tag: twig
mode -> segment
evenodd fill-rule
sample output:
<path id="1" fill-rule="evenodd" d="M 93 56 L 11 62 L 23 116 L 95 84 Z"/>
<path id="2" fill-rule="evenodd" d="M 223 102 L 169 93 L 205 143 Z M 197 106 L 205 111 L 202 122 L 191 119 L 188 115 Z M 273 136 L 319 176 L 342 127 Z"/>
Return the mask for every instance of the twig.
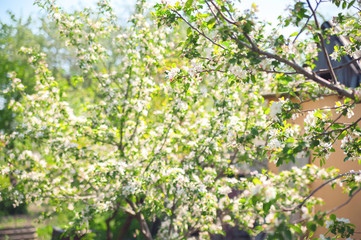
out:
<path id="1" fill-rule="evenodd" d="M 334 132 L 340 132 L 338 131 L 342 132 L 349 129 L 354 126 L 358 124 L 359 121 L 360 123 L 361 119 L 360 117 L 358 120 L 344 128 L 340 129 L 337 129 L 331 130 L 327 132 L 326 131 L 318 134 L 317 136 L 316 134 L 316 137 L 324 135 L 327 135 Z"/>
<path id="2" fill-rule="evenodd" d="M 351 201 L 354 196 L 358 194 L 361 190 L 361 188 L 360 188 L 353 194 L 352 194 L 348 200 L 342 204 L 338 206 L 333 209 L 330 210 L 326 213 L 327 215 L 338 210 L 339 209 L 345 206 Z"/>
<path id="3" fill-rule="evenodd" d="M 175 10 L 171 10 L 175 13 L 185 22 L 186 22 L 188 26 L 189 26 L 193 29 L 199 34 L 208 40 L 215 45 L 223 49 L 227 49 L 221 45 L 217 43 L 211 39 L 206 35 L 199 30 L 199 29 L 195 27 L 191 24 L 180 14 L 179 13 L 179 12 Z"/>
<path id="4" fill-rule="evenodd" d="M 163 133 L 162 138 L 162 142 L 163 140 L 161 147 L 159 148 L 157 152 L 150 161 L 143 172 L 143 174 L 147 172 L 149 168 L 156 159 L 156 156 L 160 153 L 164 146 L 168 136 L 170 130 L 173 124 L 173 117 L 172 119 L 167 128 L 167 129 L 166 133 Z M 154 152 L 156 148 L 159 145 L 154 145 L 154 148 L 153 146 L 152 152 Z"/>
<path id="5" fill-rule="evenodd" d="M 330 72 L 332 79 L 332 83 L 335 84 L 336 82 L 336 76 L 333 70 L 333 68 L 329 57 L 328 52 L 326 48 L 324 39 L 321 33 L 318 34 L 318 35 L 320 39 L 322 51 L 323 51 L 326 61 L 327 64 L 330 71 Z M 314 17 L 315 22 L 316 26 L 318 29 L 319 30 L 320 28 L 315 11 L 312 7 L 309 1 L 310 0 L 307 0 L 308 5 L 310 9 L 312 12 L 312 14 Z"/>
<path id="6" fill-rule="evenodd" d="M 216 15 L 209 4 L 207 0 L 205 1 L 208 7 L 212 13 L 212 14 L 218 23 L 219 25 L 220 23 L 218 17 Z"/>
<path id="7" fill-rule="evenodd" d="M 302 33 L 306 28 L 308 24 L 308 23 L 312 17 L 313 15 L 312 13 L 308 18 L 306 22 L 300 31 L 295 38 L 292 43 L 294 44 L 295 43 L 297 39 Z M 316 11 L 321 2 L 317 2 L 317 4 L 314 10 L 315 11 Z"/>
<path id="8" fill-rule="evenodd" d="M 297 72 L 282 72 L 282 71 L 268 70 L 260 69 L 258 70 L 264 72 L 269 73 L 273 73 L 282 74 L 289 75 L 300 74 Z"/>
<path id="9" fill-rule="evenodd" d="M 127 87 L 126 92 L 124 97 L 124 101 L 122 105 L 121 113 L 120 126 L 119 132 L 120 136 L 119 143 L 119 149 L 122 154 L 123 156 L 124 154 L 124 148 L 123 139 L 123 135 L 125 120 L 123 114 L 125 113 L 124 108 L 125 110 L 125 103 L 129 96 L 129 94 L 131 82 L 132 71 L 132 67 L 130 67 L 129 70 L 129 75 L 127 83 Z M 127 112 L 128 114 L 128 111 Z"/>
<path id="10" fill-rule="evenodd" d="M 301 208 L 309 198 L 310 198 L 318 191 L 331 182 L 332 182 L 337 179 L 343 177 L 351 175 L 360 175 L 361 173 L 361 172 L 357 172 L 351 171 L 350 172 L 342 174 L 339 175 L 327 181 L 318 187 L 309 194 L 296 208 Z"/>
<path id="11" fill-rule="evenodd" d="M 216 4 L 211 0 L 212 5 L 216 8 L 218 12 L 222 17 L 224 20 L 233 25 L 236 25 L 236 22 L 233 20 L 228 19 L 220 10 Z"/>
<path id="12" fill-rule="evenodd" d="M 356 62 L 361 59 L 361 57 L 357 57 L 359 58 L 356 58 L 352 60 L 351 61 L 336 67 L 333 67 L 333 70 L 336 70 L 341 69 L 350 65 L 350 64 L 354 64 L 352 63 Z M 315 71 L 316 75 L 317 74 L 329 73 L 329 70 L 327 69 L 320 69 L 319 71 Z"/>

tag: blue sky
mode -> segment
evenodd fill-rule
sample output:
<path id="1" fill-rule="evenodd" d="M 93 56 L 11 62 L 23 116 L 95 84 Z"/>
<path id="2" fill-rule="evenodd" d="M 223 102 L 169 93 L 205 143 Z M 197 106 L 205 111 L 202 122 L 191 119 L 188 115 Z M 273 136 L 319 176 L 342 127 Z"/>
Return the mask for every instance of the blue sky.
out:
<path id="1" fill-rule="evenodd" d="M 40 14 L 45 14 L 44 11 L 33 5 L 33 0 L 0 0 L 0 20 L 6 22 L 10 20 L 6 11 L 8 10 L 12 11 L 17 17 L 25 17 L 32 16 L 34 20 Z M 294 2 L 293 0 L 242 0 L 240 7 L 243 8 L 250 8 L 253 2 L 259 7 L 258 15 L 260 19 L 275 22 L 278 16 L 284 14 L 287 4 Z M 134 4 L 136 0 L 110 0 L 117 14 L 122 20 L 126 20 L 131 12 Z M 59 5 L 67 10 L 76 9 L 80 9 L 83 7 L 87 7 L 94 6 L 97 0 L 57 0 L 57 4 Z M 324 16 L 328 20 L 332 19 L 332 16 L 336 15 L 337 9 L 336 7 L 329 3 L 323 3 L 319 9 Z M 149 0 L 152 2 L 156 2 L 161 0 Z M 311 0 L 313 3 L 315 0 Z"/>
<path id="2" fill-rule="evenodd" d="M 254 1 L 259 7 L 259 14 L 267 19 L 274 19 L 278 15 L 282 13 L 284 9 L 287 4 L 294 1 L 284 0 L 243 0 L 241 4 L 242 7 L 250 7 Z M 33 0 L 0 0 L 0 19 L 4 19 L 4 14 L 6 10 L 10 10 L 19 16 L 27 16 L 37 14 L 39 11 L 38 7 L 33 5 Z M 97 0 L 58 0 L 57 3 L 61 6 L 67 9 L 78 8 L 82 6 L 93 6 Z M 112 4 L 117 12 L 126 12 L 129 8 L 136 0 L 111 0 Z M 330 16 L 335 13 L 335 8 L 330 4 L 324 3 L 322 9 L 322 13 L 328 16 Z"/>
<path id="3" fill-rule="evenodd" d="M 8 9 L 15 14 L 15 16 L 19 17 L 21 16 L 26 18 L 31 15 L 35 19 L 40 14 L 45 14 L 44 10 L 42 10 L 37 6 L 33 6 L 33 0 L 0 0 L 0 20 L 5 22 L 9 20 L 8 14 L 6 13 Z M 96 5 L 97 0 L 57 0 L 57 4 L 63 8 L 67 10 L 77 9 L 81 9 L 83 7 L 90 7 Z M 131 12 L 132 7 L 135 1 L 136 0 L 111 0 L 112 4 L 116 12 L 121 19 L 126 18 Z"/>

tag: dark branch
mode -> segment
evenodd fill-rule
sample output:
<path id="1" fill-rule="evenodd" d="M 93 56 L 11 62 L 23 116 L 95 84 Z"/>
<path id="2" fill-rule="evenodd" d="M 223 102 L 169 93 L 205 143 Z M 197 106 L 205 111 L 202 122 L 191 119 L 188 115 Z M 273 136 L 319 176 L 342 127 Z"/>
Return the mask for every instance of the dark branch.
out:
<path id="1" fill-rule="evenodd" d="M 342 174 L 339 175 L 327 181 L 318 187 L 309 194 L 297 207 L 297 208 L 301 208 L 306 202 L 309 198 L 310 198 L 318 191 L 328 184 L 342 177 L 348 176 L 351 175 L 360 175 L 361 173 L 361 172 L 357 172 L 351 171 L 350 172 Z"/>
<path id="2" fill-rule="evenodd" d="M 323 51 L 327 64 L 332 78 L 333 84 L 335 84 L 337 79 L 332 67 L 331 61 L 330 61 L 328 52 L 325 45 L 325 41 L 321 33 L 318 34 L 318 35 L 320 39 L 322 51 Z M 312 7 L 309 1 L 310 0 L 307 0 L 308 5 L 311 11 L 314 18 L 317 29 L 320 30 L 320 27 L 317 18 L 315 10 Z"/>
<path id="3" fill-rule="evenodd" d="M 335 208 L 328 211 L 327 214 L 329 214 L 336 211 L 345 206 L 352 200 L 354 196 L 358 194 L 361 190 L 361 188 L 360 188 L 353 194 L 352 194 L 348 200 L 342 204 L 336 207 Z"/>
<path id="4" fill-rule="evenodd" d="M 180 14 L 175 10 L 171 10 L 175 13 L 185 22 L 186 22 L 188 26 L 189 26 L 199 34 L 208 40 L 215 45 L 223 49 L 227 49 L 221 45 L 217 43 L 211 39 L 206 35 L 199 30 L 199 29 L 195 27 L 191 24 Z"/>
<path id="5" fill-rule="evenodd" d="M 356 62 L 361 59 L 361 57 L 354 59 L 349 62 L 333 68 L 333 70 L 336 70 L 341 69 L 350 65 Z M 329 70 L 327 69 L 322 69 L 318 71 L 315 71 L 316 74 L 320 74 L 329 73 Z"/>

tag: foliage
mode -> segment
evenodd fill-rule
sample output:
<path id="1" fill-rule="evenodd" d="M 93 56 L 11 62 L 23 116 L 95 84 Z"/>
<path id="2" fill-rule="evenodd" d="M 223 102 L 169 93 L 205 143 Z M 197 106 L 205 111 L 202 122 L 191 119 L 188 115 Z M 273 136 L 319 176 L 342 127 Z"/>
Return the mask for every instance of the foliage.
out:
<path id="1" fill-rule="evenodd" d="M 265 161 L 272 161 L 279 165 L 290 162 L 312 150 L 314 159 L 322 162 L 326 161 L 336 140 L 340 139 L 348 160 L 360 159 L 359 146 L 361 129 L 356 125 L 360 119 L 351 123 L 337 122 L 338 116 L 353 117 L 352 109 L 359 100 L 359 89 L 352 91 L 338 84 L 334 75 L 330 81 L 311 72 L 319 43 L 323 52 L 326 34 L 320 30 L 315 10 L 308 1 L 291 3 L 289 16 L 279 18 L 282 26 L 292 25 L 300 28 L 300 32 L 289 37 L 275 31 L 267 35 L 266 23 L 257 21 L 255 14 L 256 6 L 243 13 L 230 1 L 210 0 L 177 2 L 173 6 L 163 1 L 153 8 L 153 19 L 146 17 L 149 12 L 141 0 L 127 27 L 120 27 L 108 1 L 99 1 L 97 10 L 88 9 L 70 14 L 64 12 L 51 1 L 44 0 L 36 3 L 46 10 L 57 25 L 59 32 L 76 53 L 76 61 L 82 72 L 73 79 L 95 83 L 94 98 L 78 107 L 73 104 L 46 64 L 46 55 L 31 48 L 20 48 L 35 68 L 36 83 L 32 94 L 26 93 L 20 79 L 13 73 L 7 92 L 21 94 L 22 98 L 10 100 L 9 105 L 21 123 L 12 134 L 1 135 L 2 146 L 1 157 L 5 163 L 1 168 L 1 174 L 16 176 L 16 183 L 2 189 L 2 198 L 12 199 L 15 203 L 32 202 L 53 206 L 47 215 L 57 212 L 69 211 L 72 219 L 68 226 L 71 233 L 88 229 L 100 219 L 95 216 L 105 216 L 106 238 L 112 239 L 112 229 L 118 229 L 117 239 L 123 238 L 130 225 L 112 226 L 121 214 L 129 224 L 135 219 L 140 230 L 132 233 L 148 239 L 207 239 L 216 234 L 223 234 L 226 226 L 235 226 L 248 232 L 251 236 L 262 235 L 268 239 L 311 238 L 318 227 L 327 225 L 332 234 L 348 237 L 354 233 L 354 226 L 345 220 L 327 216 L 335 210 L 314 213 L 313 208 L 324 201 L 310 194 L 309 184 L 319 179 L 334 184 L 343 182 L 344 190 L 349 193 L 350 199 L 360 191 L 361 172 L 338 173 L 337 169 L 322 169 L 310 164 L 277 174 L 262 170 L 248 174 L 242 167 Z M 301 104 L 335 92 L 346 99 L 330 109 L 303 110 Z M 350 51 L 360 48 L 355 31 L 359 19 L 339 15 L 337 21 L 345 27 L 343 33 L 353 38 Z M 267 92 L 287 92 L 289 97 L 267 104 L 264 97 Z M 304 130 L 288 121 L 306 114 Z M 303 31 L 308 31 L 311 37 L 304 40 L 296 40 Z M 179 29 L 184 26 L 189 28 L 184 36 Z M 342 8 L 352 7 L 354 2 L 344 6 L 335 1 Z M 343 55 L 341 48 L 335 51 Z"/>
<path id="2" fill-rule="evenodd" d="M 75 56 L 71 56 L 64 48 L 64 41 L 59 38 L 54 24 L 47 22 L 45 18 L 40 18 L 41 25 L 35 32 L 34 29 L 36 22 L 30 17 L 25 20 L 21 18 L 17 18 L 9 11 L 10 23 L 0 23 L 1 27 L 0 32 L 0 42 L 1 46 L 0 51 L 0 89 L 4 90 L 8 88 L 12 74 L 16 74 L 16 78 L 23 79 L 22 83 L 25 89 L 26 94 L 33 93 L 35 82 L 35 73 L 29 62 L 27 57 L 19 53 L 20 47 L 31 47 L 39 51 L 46 52 L 49 57 L 48 63 L 62 88 L 66 87 L 66 72 L 75 74 L 77 71 L 76 66 L 66 70 L 66 66 L 74 66 L 74 60 Z M 20 120 L 15 117 L 14 112 L 7 106 L 11 99 L 19 100 L 21 97 L 19 92 L 10 92 L 4 91 L 0 96 L 0 132 L 4 133 L 11 134 L 16 127 L 16 121 Z M 0 201 L 0 214 L 26 213 L 26 205 L 22 204 L 14 209 L 12 201 Z M 1 178 L 1 184 L 2 188 L 7 186 L 10 177 L 5 175 L 5 179 Z M 58 65 L 61 58 L 63 66 Z"/>

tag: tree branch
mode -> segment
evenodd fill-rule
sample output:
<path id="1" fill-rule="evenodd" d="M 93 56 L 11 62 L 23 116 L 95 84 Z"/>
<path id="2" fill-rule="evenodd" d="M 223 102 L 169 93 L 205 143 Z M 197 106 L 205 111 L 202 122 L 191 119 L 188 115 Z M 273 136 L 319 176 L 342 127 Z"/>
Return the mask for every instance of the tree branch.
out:
<path id="1" fill-rule="evenodd" d="M 349 129 L 354 126 L 358 124 L 361 120 L 361 118 L 358 119 L 358 120 L 344 128 L 340 129 L 337 129 L 331 130 L 327 132 L 323 132 L 315 136 L 329 135 L 330 133 L 337 132 L 342 132 Z"/>
<path id="2" fill-rule="evenodd" d="M 332 83 L 335 84 L 336 84 L 336 76 L 333 70 L 332 66 L 327 49 L 326 48 L 324 39 L 321 33 L 318 34 L 318 35 L 320 39 L 322 51 L 323 51 L 326 61 L 327 64 L 332 78 Z M 314 18 L 317 29 L 320 30 L 320 28 L 315 11 L 312 7 L 309 1 L 310 0 L 307 0 L 308 5 L 311 11 Z"/>
<path id="3" fill-rule="evenodd" d="M 345 206 L 352 200 L 354 196 L 358 194 L 361 190 L 361 188 L 360 188 L 353 194 L 352 194 L 348 200 L 342 204 L 338 206 L 333 209 L 330 210 L 326 213 L 327 215 L 331 213 L 336 211 Z"/>
<path id="4" fill-rule="evenodd" d="M 297 39 L 302 33 L 306 28 L 308 23 L 312 17 L 313 15 L 313 14 L 309 16 L 306 22 L 300 31 L 295 38 L 292 43 L 294 44 L 295 43 Z M 317 4 L 314 10 L 315 12 L 319 6 L 321 2 L 317 2 Z"/>
<path id="5" fill-rule="evenodd" d="M 205 1 L 212 14 L 218 23 L 219 25 L 220 23 L 218 18 L 209 4 L 207 0 Z"/>
<path id="6" fill-rule="evenodd" d="M 153 238 L 150 231 L 147 223 L 142 213 L 139 211 L 138 210 L 135 204 L 131 200 L 127 199 L 126 198 L 127 203 L 131 206 L 132 209 L 135 213 L 135 217 L 138 221 L 140 225 L 140 229 L 142 233 L 147 240 L 153 240 Z"/>
<path id="7" fill-rule="evenodd" d="M 241 45 L 256 53 L 278 61 L 283 63 L 294 69 L 298 73 L 303 75 L 307 79 L 309 79 L 331 90 L 336 91 L 339 95 L 350 98 L 355 100 L 355 96 L 352 92 L 340 87 L 339 85 L 332 83 L 321 77 L 317 75 L 313 72 L 309 72 L 305 69 L 299 65 L 274 53 L 269 52 L 261 49 L 253 42 L 249 35 L 243 32 L 244 37 L 246 38 L 249 44 L 239 39 L 232 34 L 230 35 L 231 39 L 232 39 Z M 216 43 L 211 39 L 189 23 L 187 20 L 176 11 L 172 10 L 182 19 L 193 29 L 208 40 L 214 44 L 224 49 L 224 47 Z M 229 23 L 237 26 L 237 23 L 229 19 L 221 12 L 219 8 L 216 8 L 222 17 Z M 323 38 L 321 34 L 321 44 Z"/>
<path id="8" fill-rule="evenodd" d="M 360 175 L 361 173 L 361 172 L 357 172 L 351 171 L 350 172 L 342 174 L 339 175 L 327 181 L 318 187 L 309 194 L 296 208 L 301 208 L 306 202 L 309 198 L 310 198 L 318 191 L 328 184 L 338 179 L 339 178 L 351 175 Z"/>
<path id="9" fill-rule="evenodd" d="M 199 29 L 195 27 L 191 24 L 180 14 L 179 13 L 179 12 L 175 10 L 170 10 L 172 11 L 178 15 L 180 19 L 181 18 L 185 23 L 186 21 L 186 24 L 194 30 L 200 35 L 202 36 L 215 45 L 223 49 L 227 49 L 221 45 L 217 43 L 211 39 L 206 35 L 199 30 Z"/>
<path id="10" fill-rule="evenodd" d="M 341 69 L 350 65 L 356 62 L 361 59 L 361 57 L 357 57 L 359 58 L 356 58 L 352 60 L 351 61 L 341 65 L 333 68 L 333 70 L 336 70 Z M 319 71 L 315 71 L 316 74 L 321 74 L 327 73 L 331 72 L 327 69 L 320 69 Z"/>

